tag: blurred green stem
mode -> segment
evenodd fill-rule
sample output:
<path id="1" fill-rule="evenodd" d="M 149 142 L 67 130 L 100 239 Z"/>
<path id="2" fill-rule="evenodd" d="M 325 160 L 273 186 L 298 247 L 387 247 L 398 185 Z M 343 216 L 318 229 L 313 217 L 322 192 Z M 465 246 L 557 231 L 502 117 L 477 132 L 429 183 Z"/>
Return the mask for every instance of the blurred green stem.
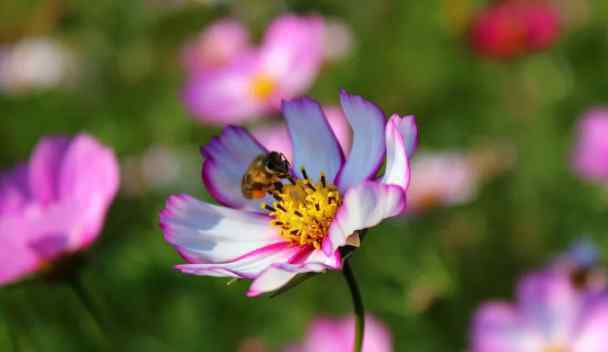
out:
<path id="1" fill-rule="evenodd" d="M 93 319 L 104 340 L 107 327 L 103 320 L 99 310 L 98 310 L 93 298 L 83 283 L 82 277 L 80 273 L 76 272 L 68 277 L 66 281 L 74 291 L 76 295 L 80 300 L 83 305 Z"/>
<path id="2" fill-rule="evenodd" d="M 343 272 L 345 279 L 351 292 L 356 320 L 355 331 L 355 337 L 353 351 L 356 352 L 361 352 L 364 333 L 365 323 L 364 307 L 359 288 L 351 268 L 349 259 L 344 261 Z"/>

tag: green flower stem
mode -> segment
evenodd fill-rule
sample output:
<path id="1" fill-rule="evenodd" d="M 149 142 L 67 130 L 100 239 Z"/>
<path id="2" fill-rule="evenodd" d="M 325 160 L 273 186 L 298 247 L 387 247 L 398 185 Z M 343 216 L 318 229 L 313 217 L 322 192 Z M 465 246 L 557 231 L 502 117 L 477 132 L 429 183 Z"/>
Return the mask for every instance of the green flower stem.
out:
<path id="1" fill-rule="evenodd" d="M 348 259 L 344 261 L 343 268 L 343 274 L 351 293 L 353 302 L 355 317 L 356 317 L 355 334 L 354 346 L 353 351 L 356 352 L 361 352 L 365 326 L 365 318 L 363 302 L 361 296 L 358 285 L 355 278 L 350 265 L 350 261 Z"/>
<path id="2" fill-rule="evenodd" d="M 105 337 L 109 327 L 108 327 L 103 318 L 95 303 L 94 299 L 87 289 L 83 283 L 82 278 L 80 273 L 76 272 L 68 276 L 66 283 L 72 288 L 74 292 L 90 315 L 93 319 L 105 342 Z"/>

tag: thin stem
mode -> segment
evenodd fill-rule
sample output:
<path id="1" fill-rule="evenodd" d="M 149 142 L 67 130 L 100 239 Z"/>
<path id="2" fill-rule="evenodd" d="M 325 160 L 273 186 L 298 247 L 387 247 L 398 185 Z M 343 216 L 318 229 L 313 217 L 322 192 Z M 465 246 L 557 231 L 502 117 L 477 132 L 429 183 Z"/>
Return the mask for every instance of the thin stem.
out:
<path id="1" fill-rule="evenodd" d="M 104 338 L 107 327 L 92 297 L 87 289 L 83 283 L 80 273 L 74 273 L 76 274 L 70 275 L 66 281 L 70 286 L 85 308 L 93 319 L 98 329 Z"/>
<path id="2" fill-rule="evenodd" d="M 358 285 L 351 268 L 349 260 L 345 260 L 343 266 L 343 274 L 351 293 L 353 302 L 355 316 L 356 320 L 354 345 L 353 352 L 361 352 L 365 326 L 365 318 L 363 302 L 361 296 Z"/>

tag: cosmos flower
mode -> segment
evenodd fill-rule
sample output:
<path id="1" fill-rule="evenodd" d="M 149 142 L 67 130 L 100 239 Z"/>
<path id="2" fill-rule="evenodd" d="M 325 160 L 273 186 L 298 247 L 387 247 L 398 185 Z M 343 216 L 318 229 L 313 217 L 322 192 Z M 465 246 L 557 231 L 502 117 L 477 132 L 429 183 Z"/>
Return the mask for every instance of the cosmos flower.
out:
<path id="1" fill-rule="evenodd" d="M 300 345 L 291 346 L 285 349 L 284 352 L 317 352 L 321 351 L 344 352 L 351 352 L 353 349 L 353 338 L 355 327 L 355 321 L 353 317 L 348 317 L 340 319 L 334 319 L 325 317 L 321 317 L 314 320 L 311 324 L 304 340 Z M 363 338 L 362 352 L 389 352 L 393 351 L 392 338 L 389 330 L 383 323 L 368 315 L 365 320 L 365 334 Z"/>
<path id="2" fill-rule="evenodd" d="M 268 126 L 261 126 L 256 128 L 252 131 L 252 135 L 259 141 L 269 150 L 279 151 L 285 154 L 288 160 L 292 160 L 292 153 L 287 126 L 283 123 L 279 123 Z M 351 141 L 351 132 L 350 127 L 341 109 L 335 106 L 322 107 L 329 124 L 345 154 L 349 154 Z"/>
<path id="3" fill-rule="evenodd" d="M 551 47 L 559 36 L 560 28 L 560 22 L 558 10 L 546 1 L 531 2 L 518 0 L 506 0 L 490 6 L 481 11 L 473 22 L 471 32 L 471 40 L 473 48 L 480 54 L 484 56 L 498 58 L 511 58 L 535 51 L 539 51 Z"/>
<path id="4" fill-rule="evenodd" d="M 343 111 L 353 130 L 353 140 L 350 155 L 346 158 L 318 103 L 306 97 L 284 102 L 282 111 L 286 120 L 293 151 L 291 180 L 276 188 L 274 199 L 269 195 L 259 201 L 244 198 L 240 182 L 254 159 L 269 152 L 245 130 L 238 127 L 229 126 L 202 148 L 204 158 L 202 176 L 207 190 L 222 206 L 204 203 L 186 195 L 171 196 L 160 216 L 160 222 L 167 241 L 175 247 L 188 264 L 177 265 L 177 269 L 189 274 L 238 278 L 253 280 L 247 295 L 254 296 L 280 288 L 298 274 L 341 269 L 343 263 L 339 249 L 345 245 L 359 245 L 358 232 L 376 225 L 386 218 L 400 214 L 405 209 L 405 195 L 409 182 L 408 149 L 411 153 L 416 135 L 414 117 L 402 118 L 394 114 L 387 122 L 380 108 L 360 97 L 341 92 L 341 103 Z M 375 175 L 386 158 L 385 174 L 381 178 Z"/>
<path id="5" fill-rule="evenodd" d="M 469 159 L 465 154 L 458 152 L 443 152 L 427 153 L 418 153 L 412 162 L 412 177 L 414 181 L 408 191 L 408 211 L 420 212 L 437 205 L 445 206 L 465 203 L 475 195 L 477 186 L 477 176 L 473 166 Z"/>
<path id="6" fill-rule="evenodd" d="M 228 48 L 223 41 L 226 36 L 241 38 L 245 35 L 233 23 L 231 31 L 227 29 L 227 24 L 220 28 L 214 27 L 208 36 L 221 38 L 207 41 L 212 42 L 215 52 L 206 54 L 209 58 L 219 56 L 228 62 L 213 69 L 191 74 L 185 87 L 183 96 L 186 106 L 194 117 L 204 122 L 222 124 L 240 122 L 257 117 L 279 108 L 281 100 L 294 97 L 304 92 L 313 82 L 319 70 L 324 57 L 323 43 L 324 23 L 320 17 L 302 17 L 291 15 L 284 15 L 270 24 L 259 48 L 249 48 L 240 39 L 241 44 Z M 216 51 L 224 51 L 220 56 Z"/>
<path id="7" fill-rule="evenodd" d="M 75 73 L 77 62 L 75 55 L 65 47 L 51 38 L 40 37 L 25 39 L 11 46 L 0 47 L 0 91 L 10 94 L 17 94 L 28 92 L 33 89 L 46 89 L 53 88 L 67 81 L 70 75 Z"/>
<path id="8" fill-rule="evenodd" d="M 477 312 L 473 321 L 471 352 L 608 352 L 608 336 L 605 331 L 608 320 L 608 296 L 595 290 L 588 290 L 577 285 L 570 274 L 550 268 L 544 271 L 527 274 L 520 283 L 516 295 L 517 303 L 497 302 L 485 303 Z"/>
<path id="9" fill-rule="evenodd" d="M 227 18 L 218 21 L 209 26 L 196 38 L 185 47 L 182 54 L 182 62 L 187 72 L 192 74 L 201 73 L 210 70 L 224 67 L 228 65 L 238 56 L 249 50 L 253 50 L 249 41 L 249 34 L 239 21 L 231 18 Z"/>
<path id="10" fill-rule="evenodd" d="M 577 140 L 573 155 L 572 164 L 573 168 L 582 178 L 597 182 L 604 182 L 608 181 L 608 108 L 594 108 L 587 112 L 578 123 L 577 132 Z"/>
<path id="11" fill-rule="evenodd" d="M 89 136 L 82 134 L 73 138 L 57 137 L 47 137 L 42 139 L 36 147 L 28 163 L 23 163 L 12 169 L 0 173 L 0 259 L 0 284 L 11 283 L 39 270 L 60 257 L 83 250 L 97 238 L 101 230 L 106 212 L 117 190 L 119 182 L 117 161 L 111 151 Z"/>

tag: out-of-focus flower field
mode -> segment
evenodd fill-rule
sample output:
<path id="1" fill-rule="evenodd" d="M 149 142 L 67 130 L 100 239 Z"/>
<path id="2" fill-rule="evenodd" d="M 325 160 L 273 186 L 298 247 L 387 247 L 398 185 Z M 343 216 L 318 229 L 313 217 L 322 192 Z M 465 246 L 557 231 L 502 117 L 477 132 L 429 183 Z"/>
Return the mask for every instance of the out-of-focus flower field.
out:
<path id="1" fill-rule="evenodd" d="M 279 108 L 282 99 L 306 95 L 318 100 L 345 151 L 354 143 L 340 110 L 340 88 L 367 98 L 390 114 L 416 115 L 419 143 L 410 165 L 412 170 L 405 212 L 371 229 L 351 259 L 369 316 L 367 351 L 470 352 L 526 352 L 535 350 L 489 347 L 473 340 L 481 339 L 473 318 L 486 301 L 525 301 L 516 291 L 522 276 L 554 264 L 576 245 L 594 243 L 593 270 L 608 262 L 608 2 L 604 0 L 380 0 L 376 1 L 216 0 L 3 0 L 0 4 L 0 211 L 0 315 L 0 351 L 235 351 L 242 352 L 339 350 L 339 346 L 352 344 L 350 294 L 339 272 L 327 271 L 276 297 L 246 297 L 249 281 L 185 275 L 173 268 L 185 260 L 164 240 L 158 217 L 169 195 L 185 193 L 213 203 L 202 184 L 200 149 L 228 123 L 247 126 L 262 143 L 291 157 Z M 9 170 L 29 159 L 44 136 L 79 136 L 57 144 L 91 143 L 78 161 L 79 173 L 68 181 L 79 201 L 103 188 L 103 201 L 95 199 L 95 214 L 80 222 L 84 209 L 67 210 L 52 220 L 98 237 L 87 250 L 88 240 L 73 245 L 79 263 L 55 254 L 36 258 L 33 273 L 15 280 L 4 280 L 8 267 L 16 268 L 10 240 L 31 230 L 7 222 L 16 202 L 8 186 Z M 104 218 L 105 205 L 114 190 L 113 167 L 104 147 L 114 151 L 120 170 L 120 186 Z M 78 264 L 82 286 L 71 286 L 56 273 Z M 51 167 L 77 159 L 74 154 L 47 161 Z M 571 347 L 573 352 L 606 352 L 605 347 Z M 560 346 L 547 345 L 538 352 L 569 351 Z M 606 296 L 605 278 L 596 280 Z M 81 288 L 90 294 L 83 302 Z"/>

